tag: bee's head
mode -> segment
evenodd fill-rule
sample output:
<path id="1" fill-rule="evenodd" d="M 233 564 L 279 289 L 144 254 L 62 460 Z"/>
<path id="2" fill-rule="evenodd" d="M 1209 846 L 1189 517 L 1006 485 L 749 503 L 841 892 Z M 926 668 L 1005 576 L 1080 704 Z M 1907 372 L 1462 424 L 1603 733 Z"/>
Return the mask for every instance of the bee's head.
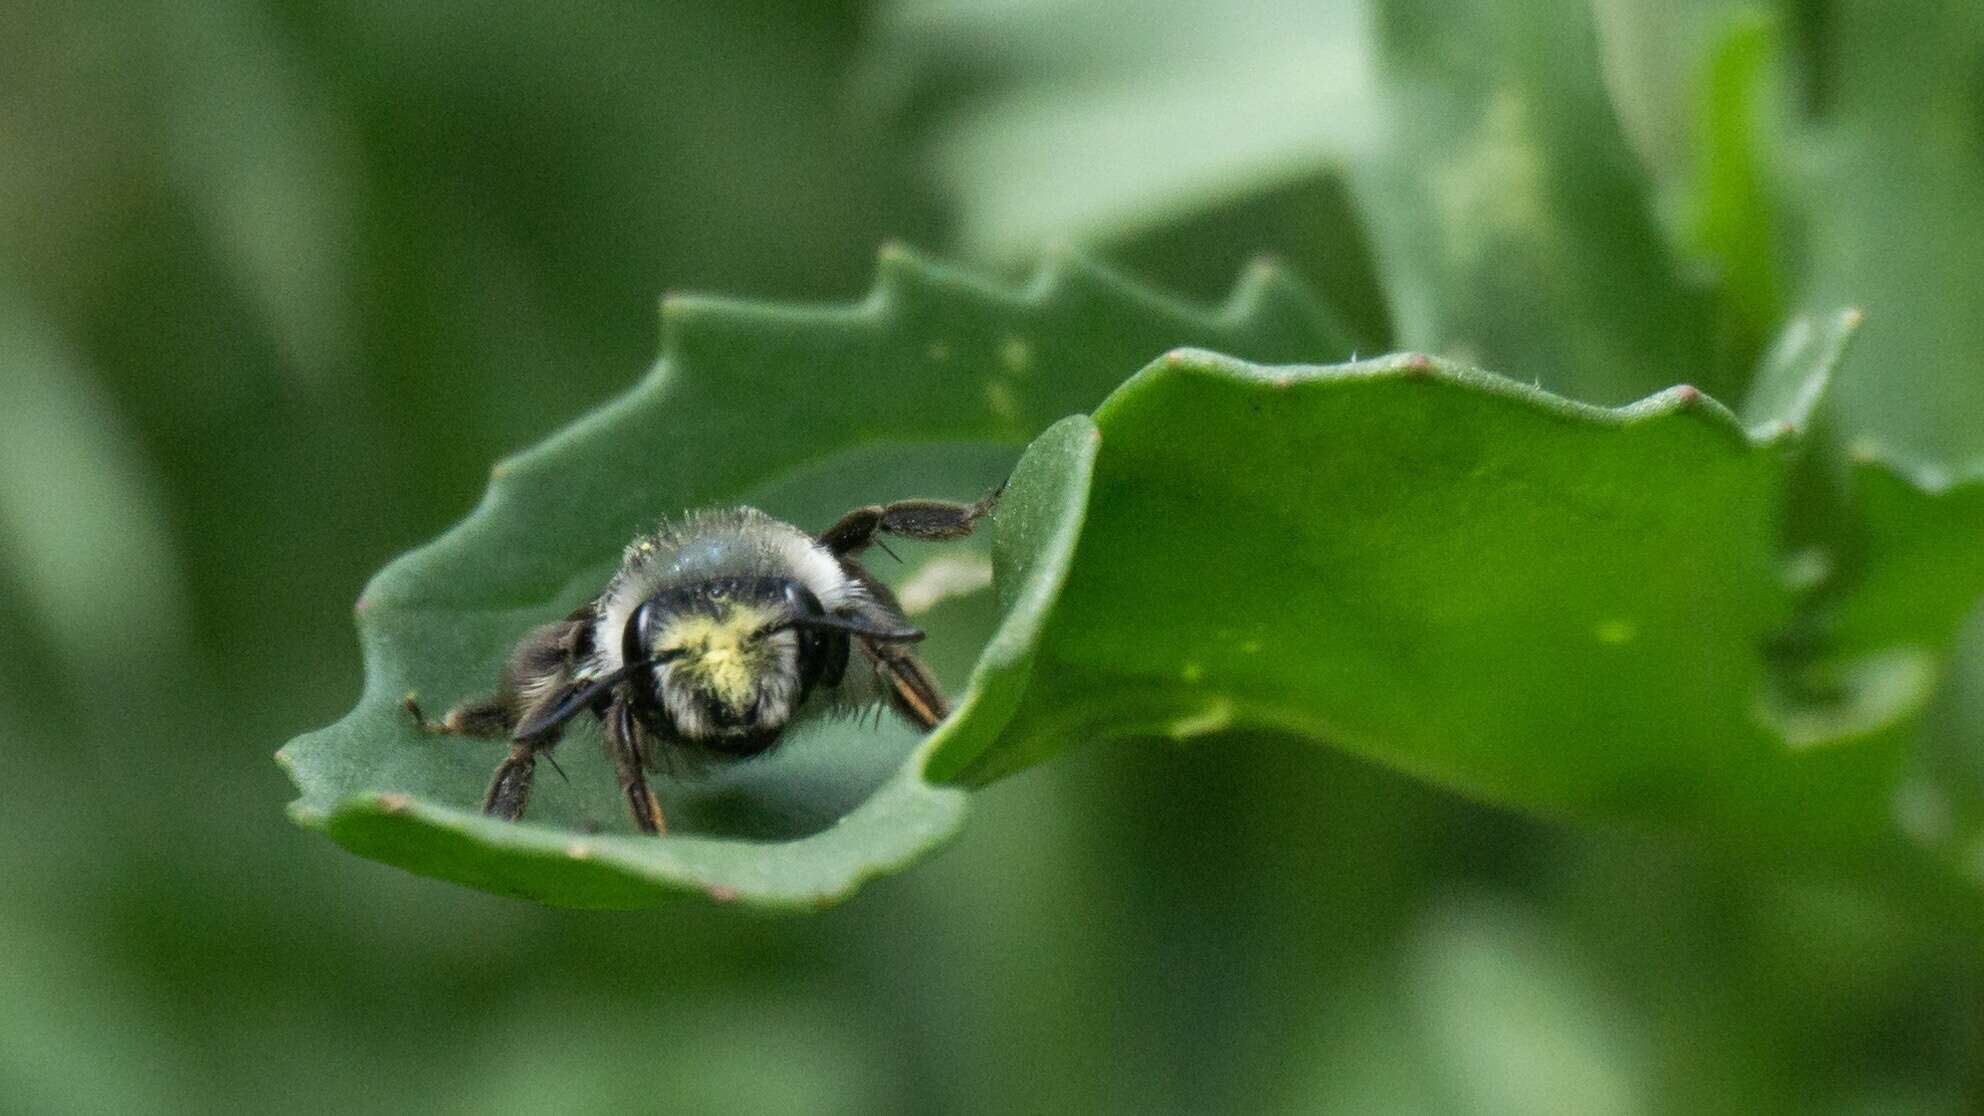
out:
<path id="1" fill-rule="evenodd" d="M 830 641 L 841 640 L 842 658 L 850 632 L 884 638 L 915 638 L 921 634 L 910 630 L 879 632 L 851 619 L 826 615 L 817 597 L 798 582 L 783 578 L 720 578 L 664 590 L 644 602 L 630 617 L 624 633 L 623 660 L 638 670 L 632 679 L 647 690 L 639 704 L 664 714 L 678 736 L 719 750 L 748 754 L 769 748 L 805 699 L 830 652 Z"/>
<path id="2" fill-rule="evenodd" d="M 652 700 L 681 737 L 717 746 L 757 751 L 752 742 L 770 740 L 788 721 L 801 696 L 800 640 L 796 631 L 782 625 L 781 602 L 760 579 L 717 579 L 662 592 L 644 602 L 630 618 L 624 634 L 624 658 L 630 663 L 646 661 L 645 679 L 635 681 L 650 688 Z"/>

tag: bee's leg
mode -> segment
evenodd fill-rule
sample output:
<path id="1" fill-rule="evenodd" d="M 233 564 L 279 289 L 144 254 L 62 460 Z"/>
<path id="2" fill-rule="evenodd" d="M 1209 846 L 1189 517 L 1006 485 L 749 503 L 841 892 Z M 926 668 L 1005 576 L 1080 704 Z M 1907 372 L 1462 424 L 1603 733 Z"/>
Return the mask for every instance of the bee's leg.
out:
<path id="1" fill-rule="evenodd" d="M 510 715 L 501 697 L 462 703 L 449 710 L 443 718 L 436 720 L 427 718 L 413 693 L 408 693 L 401 703 L 421 731 L 431 734 L 445 734 L 475 737 L 496 737 L 508 735 L 511 729 Z"/>
<path id="2" fill-rule="evenodd" d="M 971 504 L 931 500 L 904 500 L 885 505 L 872 505 L 851 510 L 819 536 L 819 541 L 837 555 L 845 557 L 857 554 L 875 541 L 878 533 L 931 541 L 951 541 L 971 535 L 976 521 L 991 513 L 1003 488 L 999 489 Z"/>
<path id="3" fill-rule="evenodd" d="M 506 694 L 487 700 L 463 703 L 453 708 L 439 721 L 426 718 L 414 695 L 410 693 L 403 700 L 402 704 L 422 732 L 480 737 L 510 736 L 514 723 L 514 715 Z M 521 819 L 527 804 L 537 751 L 549 745 L 532 741 L 515 741 L 509 755 L 498 767 L 483 801 L 483 813 L 513 821 Z"/>
<path id="4" fill-rule="evenodd" d="M 870 660 L 884 689 L 884 695 L 890 707 L 918 728 L 925 730 L 933 728 L 950 713 L 949 702 L 919 657 L 901 644 L 856 638 L 864 656 Z"/>
<path id="5" fill-rule="evenodd" d="M 484 813 L 512 821 L 521 820 L 527 804 L 537 759 L 541 755 L 549 761 L 549 750 L 558 745 L 570 716 L 581 710 L 573 707 L 572 695 L 580 689 L 580 683 L 570 683 L 560 689 L 551 692 L 522 712 L 516 723 L 527 729 L 535 722 L 546 725 L 528 735 L 513 735 L 510 753 L 496 770 L 483 804 Z"/>
<path id="6" fill-rule="evenodd" d="M 591 604 L 574 611 L 563 621 L 534 628 L 519 641 L 505 665 L 497 696 L 459 704 L 438 721 L 427 719 L 413 694 L 406 695 L 401 704 L 423 732 L 482 737 L 512 737 L 510 753 L 497 768 L 483 802 L 484 813 L 516 822 L 526 810 L 537 757 L 557 744 L 568 721 L 585 709 L 586 680 L 573 677 L 590 651 Z"/>
<path id="7" fill-rule="evenodd" d="M 642 732 L 627 701 L 621 700 L 614 703 L 606 720 L 606 733 L 623 796 L 637 829 L 644 833 L 662 835 L 666 833 L 666 823 L 662 810 L 644 779 L 641 746 Z"/>
<path id="8" fill-rule="evenodd" d="M 527 805 L 534 772 L 536 756 L 540 748 L 532 742 L 518 741 L 513 744 L 509 755 L 497 768 L 483 802 L 483 813 L 510 821 L 521 821 Z"/>
<path id="9" fill-rule="evenodd" d="M 584 606 L 562 622 L 536 627 L 519 641 L 505 665 L 498 694 L 490 698 L 460 703 L 438 720 L 427 718 L 413 693 L 407 694 L 401 704 L 423 732 L 478 737 L 508 736 L 532 714 L 523 695 L 564 689 L 579 663 L 589 652 L 591 606 Z"/>

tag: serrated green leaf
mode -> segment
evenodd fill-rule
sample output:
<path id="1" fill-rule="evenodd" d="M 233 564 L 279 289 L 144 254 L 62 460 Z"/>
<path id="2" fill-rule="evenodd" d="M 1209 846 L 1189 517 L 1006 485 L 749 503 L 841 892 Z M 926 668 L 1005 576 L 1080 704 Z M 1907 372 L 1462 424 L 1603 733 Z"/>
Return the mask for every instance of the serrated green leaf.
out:
<path id="1" fill-rule="evenodd" d="M 1046 623 L 1027 691 L 1000 737 L 978 751 L 962 733 L 939 742 L 930 772 L 978 783 L 1045 759 L 1074 742 L 1121 735 L 1209 736 L 1230 728 L 1267 727 L 1327 741 L 1480 797 L 1565 816 L 1635 821 L 1847 849 L 1885 843 L 1904 732 L 1920 701 L 1808 702 L 1779 693 L 1767 652 L 1792 618 L 1796 598 L 1780 572 L 1776 520 L 1790 458 L 1786 427 L 1755 435 L 1693 388 L 1678 388 L 1617 411 L 1586 406 L 1489 374 L 1413 354 L 1338 367 L 1264 368 L 1205 353 L 1179 352 L 1145 369 L 1099 409 L 1095 484 L 1065 588 Z"/>
<path id="2" fill-rule="evenodd" d="M 500 464 L 481 507 L 453 531 L 381 571 L 358 604 L 368 683 L 358 706 L 340 723 L 292 742 L 281 755 L 301 791 L 291 814 L 357 852 L 427 874 L 566 905 L 632 907 L 687 890 L 778 908 L 830 902 L 943 840 L 962 816 L 961 792 L 925 786 L 907 729 L 840 722 L 794 740 L 773 757 L 702 782 L 657 789 L 683 836 L 659 842 L 626 834 L 604 759 L 582 744 L 559 749 L 571 787 L 540 779 L 528 824 L 499 824 L 474 811 L 502 745 L 420 736 L 396 705 L 409 690 L 436 706 L 489 690 L 506 649 L 524 631 L 596 593 L 628 538 L 677 509 L 741 501 L 817 529 L 854 504 L 913 495 L 971 498 L 997 482 L 1025 443 L 1059 417 L 1089 410 L 1130 370 L 1176 343 L 1209 344 L 1282 360 L 1342 352 L 1319 306 L 1271 268 L 1252 271 L 1220 311 L 1187 308 L 1074 258 L 1059 260 L 1017 295 L 893 252 L 884 253 L 877 289 L 863 305 L 846 309 L 779 308 L 711 300 L 670 301 L 660 366 L 640 387 L 529 452 Z M 1006 616 L 968 600 L 927 615 L 934 666 L 955 686 L 998 620 L 977 684 L 960 696 L 965 708 L 1006 702 L 1007 674 L 1024 660 L 1028 619 L 1044 600 L 1036 581 L 1057 579 L 1085 491 L 1080 419 L 1038 442 L 1055 463 L 1053 476 L 1018 486 L 998 518 Z"/>
<path id="3" fill-rule="evenodd" d="M 597 591 L 622 541 L 666 508 L 745 500 L 799 524 L 823 525 L 852 503 L 917 493 L 969 497 L 998 479 L 1028 427 L 1101 397 L 1110 376 L 1161 337 L 1191 336 L 1275 356 L 1332 346 L 1315 308 L 1272 276 L 1256 275 L 1220 316 L 1191 312 L 1087 266 L 1067 263 L 1017 297 L 895 255 L 866 305 L 822 312 L 703 301 L 671 305 L 661 368 L 638 390 L 500 469 L 483 507 L 450 534 L 383 570 L 360 603 L 368 688 L 351 716 L 284 749 L 302 794 L 291 811 L 359 853 L 476 886 L 573 905 L 629 907 L 687 890 L 774 908 L 825 904 L 934 847 L 960 823 L 963 792 L 933 783 L 986 781 L 1089 739 L 1154 734 L 1184 739 L 1263 727 L 1326 741 L 1477 796 L 1557 815 L 1635 821 L 1857 851 L 1885 844 L 1901 743 L 1918 704 L 1873 685 L 1818 699 L 1781 685 L 1769 654 L 1800 602 L 1781 572 L 1777 523 L 1796 430 L 1839 353 L 1848 318 L 1782 347 L 1772 375 L 1802 388 L 1761 401 L 1754 431 L 1695 389 L 1681 386 L 1619 410 L 1574 403 L 1529 385 L 1418 354 L 1336 366 L 1261 364 L 1180 348 L 1033 441 L 1012 475 L 990 542 L 999 598 L 941 602 L 926 618 L 934 664 L 954 685 L 977 655 L 956 715 L 920 746 L 899 726 L 830 725 L 796 739 L 770 760 L 659 789 L 680 834 L 660 841 L 626 833 L 602 758 L 561 748 L 573 786 L 543 783 L 527 824 L 496 823 L 472 809 L 502 746 L 421 737 L 396 706 L 408 688 L 437 701 L 483 691 L 515 636 Z M 1868 638 L 1885 648 L 1914 643 L 1944 612 L 1930 608 Z M 929 553 L 912 549 L 900 576 L 916 577 Z"/>
<path id="4" fill-rule="evenodd" d="M 1864 315 L 1855 308 L 1827 314 L 1798 316 L 1787 324 L 1758 367 L 1740 412 L 1745 423 L 1761 434 L 1807 432 L 1849 347 L 1864 322 Z"/>

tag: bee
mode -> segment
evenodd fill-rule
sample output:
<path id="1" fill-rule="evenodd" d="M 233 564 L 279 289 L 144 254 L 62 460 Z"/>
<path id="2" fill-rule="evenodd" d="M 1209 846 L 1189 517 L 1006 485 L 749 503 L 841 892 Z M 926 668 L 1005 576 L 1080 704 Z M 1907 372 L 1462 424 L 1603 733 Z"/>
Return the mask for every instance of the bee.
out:
<path id="1" fill-rule="evenodd" d="M 949 703 L 911 647 L 926 633 L 910 625 L 891 591 L 866 571 L 856 558 L 884 535 L 938 542 L 965 538 L 994 508 L 999 490 L 973 504 L 914 499 L 853 509 L 816 537 L 751 507 L 694 512 L 633 541 L 603 591 L 560 621 L 536 627 L 522 638 L 506 661 L 495 696 L 459 704 L 438 721 L 426 718 L 412 694 L 402 704 L 424 732 L 510 739 L 510 752 L 497 768 L 481 806 L 486 814 L 515 822 L 525 814 L 537 760 L 548 755 L 574 719 L 589 711 L 600 722 L 626 806 L 640 832 L 662 835 L 667 823 L 643 773 L 697 773 L 711 766 L 768 754 L 791 725 L 815 716 L 885 703 L 910 724 L 927 731 L 949 715 Z"/>

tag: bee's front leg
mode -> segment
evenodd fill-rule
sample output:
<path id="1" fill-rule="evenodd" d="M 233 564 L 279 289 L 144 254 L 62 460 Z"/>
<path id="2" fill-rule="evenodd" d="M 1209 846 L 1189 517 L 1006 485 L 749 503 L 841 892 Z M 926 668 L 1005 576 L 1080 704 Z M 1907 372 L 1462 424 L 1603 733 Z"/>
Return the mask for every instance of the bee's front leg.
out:
<path id="1" fill-rule="evenodd" d="M 904 500 L 885 505 L 872 505 L 851 510 L 819 536 L 818 541 L 838 556 L 847 557 L 857 554 L 875 541 L 877 533 L 928 541 L 948 541 L 969 537 L 978 521 L 991 513 L 1004 489 L 1002 484 L 999 489 L 971 504 L 932 500 Z"/>

